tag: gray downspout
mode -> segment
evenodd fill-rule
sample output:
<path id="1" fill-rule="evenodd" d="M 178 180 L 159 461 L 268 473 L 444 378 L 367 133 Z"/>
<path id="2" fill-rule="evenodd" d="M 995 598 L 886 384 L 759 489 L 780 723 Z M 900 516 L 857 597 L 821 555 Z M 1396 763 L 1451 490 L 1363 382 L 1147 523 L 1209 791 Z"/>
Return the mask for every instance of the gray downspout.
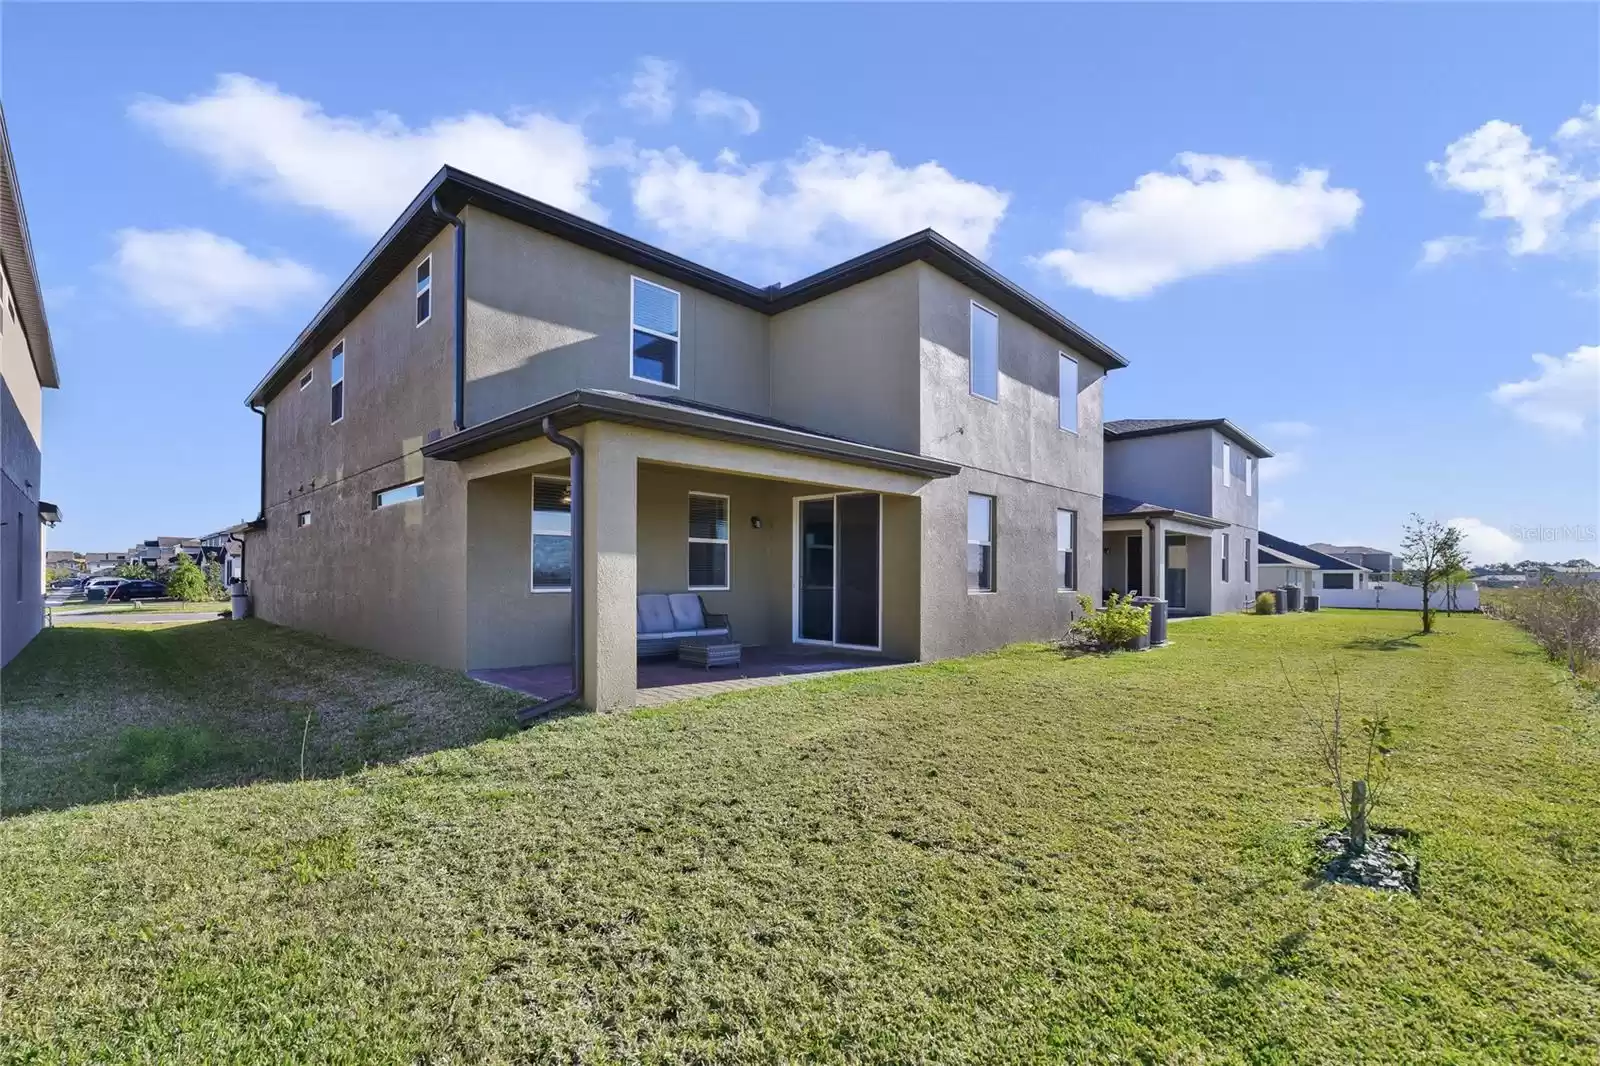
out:
<path id="1" fill-rule="evenodd" d="M 258 520 L 265 521 L 266 497 L 266 448 L 267 440 L 265 407 L 261 408 L 250 405 L 250 409 L 260 416 L 259 486 L 259 499 Z"/>
<path id="2" fill-rule="evenodd" d="M 435 195 L 429 203 L 434 215 L 454 227 L 454 360 L 453 428 L 457 433 L 464 429 L 465 339 L 464 331 L 466 312 L 466 229 L 463 221 L 457 216 L 445 211 Z"/>
<path id="3" fill-rule="evenodd" d="M 572 638 L 571 659 L 572 687 L 569 691 L 518 711 L 517 720 L 523 728 L 543 717 L 577 702 L 581 697 L 584 685 L 583 655 L 584 649 L 583 546 L 584 514 L 583 481 L 584 473 L 583 450 L 578 441 L 557 431 L 548 415 L 543 421 L 543 431 L 546 438 L 565 449 L 569 454 L 571 538 L 574 547 L 571 580 L 571 614 Z"/>

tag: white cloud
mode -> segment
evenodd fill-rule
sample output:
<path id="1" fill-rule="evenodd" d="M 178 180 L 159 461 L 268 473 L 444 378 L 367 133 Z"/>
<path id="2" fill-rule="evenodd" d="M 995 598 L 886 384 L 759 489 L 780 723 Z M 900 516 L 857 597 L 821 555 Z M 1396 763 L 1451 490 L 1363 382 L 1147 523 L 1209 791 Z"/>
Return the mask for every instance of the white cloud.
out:
<path id="1" fill-rule="evenodd" d="M 651 55 L 640 59 L 633 75 L 629 90 L 619 99 L 622 106 L 650 122 L 664 122 L 671 118 L 676 106 L 676 85 L 679 74 L 678 64 Z"/>
<path id="2" fill-rule="evenodd" d="M 1557 139 L 1569 143 L 1585 144 L 1600 140 L 1600 105 L 1586 105 L 1579 109 L 1579 115 L 1564 121 L 1556 132 Z"/>
<path id="3" fill-rule="evenodd" d="M 1066 246 L 1041 255 L 1037 261 L 1058 271 L 1067 283 L 1106 296 L 1126 298 L 1146 295 L 1167 283 L 1255 261 L 1269 255 L 1323 246 L 1335 232 L 1352 227 L 1363 204 L 1355 190 L 1328 187 L 1328 171 L 1301 169 L 1292 181 L 1277 181 L 1265 167 L 1246 159 L 1183 152 L 1175 161 L 1184 173 L 1152 172 L 1139 177 L 1132 188 L 1107 201 L 1082 204 L 1077 225 L 1066 237 Z"/>
<path id="4" fill-rule="evenodd" d="M 1302 421 L 1276 421 L 1267 424 L 1264 428 L 1267 435 L 1276 438 L 1303 438 L 1315 434 L 1315 427 L 1309 423 Z"/>
<path id="5" fill-rule="evenodd" d="M 1600 346 L 1582 346 L 1560 358 L 1538 353 L 1532 357 L 1540 372 L 1535 377 L 1499 384 L 1490 394 L 1491 398 L 1506 407 L 1518 418 L 1551 431 L 1573 434 L 1581 433 L 1591 418 L 1600 418 Z"/>
<path id="6" fill-rule="evenodd" d="M 677 149 L 643 152 L 634 181 L 633 204 L 640 218 L 680 241 L 696 246 L 728 242 L 752 248 L 790 252 L 815 251 L 819 245 L 856 245 L 867 239 L 877 243 L 931 227 L 978 256 L 986 255 L 991 237 L 1009 203 L 1009 194 L 985 185 L 960 179 L 934 161 L 903 168 L 888 152 L 838 148 L 812 140 L 797 155 L 780 163 L 745 163 L 725 149 L 710 170 Z"/>
<path id="7" fill-rule="evenodd" d="M 116 233 L 117 249 L 110 269 L 137 301 L 164 313 L 190 328 L 218 328 L 240 311 L 272 312 L 326 288 L 327 282 L 313 269 L 287 257 L 259 258 L 237 242 L 201 229 L 146 230 L 124 229 Z"/>
<path id="8" fill-rule="evenodd" d="M 1424 241 L 1418 263 L 1419 267 L 1434 266 L 1450 258 L 1472 253 L 1482 248 L 1481 242 L 1475 238 L 1467 236 L 1451 235 Z"/>
<path id="9" fill-rule="evenodd" d="M 1303 469 L 1304 463 L 1300 452 L 1291 449 L 1277 452 L 1275 456 L 1261 459 L 1258 468 L 1258 476 L 1261 483 L 1266 484 L 1277 482 L 1289 477 Z"/>
<path id="10" fill-rule="evenodd" d="M 1452 518 L 1444 524 L 1460 530 L 1466 551 L 1472 565 L 1486 565 L 1507 562 L 1515 562 L 1525 558 L 1523 545 L 1510 535 L 1474 517 Z"/>
<path id="11" fill-rule="evenodd" d="M 731 122 L 740 133 L 748 135 L 760 129 L 760 113 L 753 103 L 745 98 L 713 89 L 704 89 L 695 96 L 691 105 L 695 116 L 702 120 L 725 120 Z"/>
<path id="12" fill-rule="evenodd" d="M 1590 203 L 1600 198 L 1600 182 L 1585 176 L 1572 151 L 1592 138 L 1600 122 L 1594 107 L 1563 123 L 1557 134 L 1560 154 L 1536 146 L 1520 126 L 1494 119 L 1446 146 L 1444 162 L 1430 162 L 1428 170 L 1443 187 L 1479 196 L 1482 200 L 1479 218 L 1509 220 L 1514 228 L 1505 241 L 1507 249 L 1514 256 L 1558 251 L 1568 243 L 1567 222 Z"/>
<path id="13" fill-rule="evenodd" d="M 594 171 L 604 161 L 579 127 L 538 113 L 520 113 L 506 118 L 475 112 L 435 120 L 425 127 L 409 128 L 398 116 L 382 112 L 365 118 L 330 115 L 316 102 L 285 93 L 276 86 L 241 74 L 224 74 L 211 92 L 179 103 L 149 96 L 131 105 L 130 116 L 156 131 L 167 143 L 200 156 L 225 177 L 269 198 L 324 211 L 369 235 L 385 229 L 443 163 L 448 163 L 557 206 L 602 221 L 605 213 L 592 199 Z"/>

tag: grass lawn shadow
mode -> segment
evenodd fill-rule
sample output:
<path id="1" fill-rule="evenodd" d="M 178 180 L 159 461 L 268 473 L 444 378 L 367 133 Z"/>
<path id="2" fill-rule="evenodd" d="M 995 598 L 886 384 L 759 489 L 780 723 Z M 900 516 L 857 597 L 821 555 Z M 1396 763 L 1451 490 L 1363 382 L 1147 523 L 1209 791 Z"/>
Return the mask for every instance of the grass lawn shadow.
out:
<path id="1" fill-rule="evenodd" d="M 57 628 L 44 630 L 0 675 L 7 724 L 0 815 L 193 789 L 332 776 L 511 733 L 525 697 L 478 683 L 452 671 L 396 660 L 267 623 L 220 621 L 166 628 Z"/>
<path id="2" fill-rule="evenodd" d="M 1343 648 L 1349 650 L 1387 652 L 1422 648 L 1416 638 L 1424 636 L 1422 632 L 1418 631 L 1404 636 L 1372 636 L 1353 639 L 1343 644 Z"/>

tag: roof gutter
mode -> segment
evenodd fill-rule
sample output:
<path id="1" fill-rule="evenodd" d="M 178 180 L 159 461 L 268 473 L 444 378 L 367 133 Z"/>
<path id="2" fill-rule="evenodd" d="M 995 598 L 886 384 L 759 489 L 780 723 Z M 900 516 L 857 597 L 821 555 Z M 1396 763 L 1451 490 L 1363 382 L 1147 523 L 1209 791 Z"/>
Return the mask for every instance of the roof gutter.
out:
<path id="1" fill-rule="evenodd" d="M 454 333 L 453 350 L 454 366 L 453 389 L 453 430 L 458 433 L 465 428 L 464 415 L 466 288 L 466 227 L 461 218 L 444 210 L 436 194 L 430 198 L 430 208 L 433 215 L 454 227 L 454 296 L 453 327 Z"/>
<path id="2" fill-rule="evenodd" d="M 547 715 L 579 702 L 584 686 L 583 654 L 584 650 L 584 600 L 583 565 L 584 497 L 583 493 L 584 457 L 582 446 L 578 441 L 557 431 L 550 415 L 543 418 L 543 436 L 569 452 L 571 540 L 577 547 L 571 569 L 571 666 L 572 686 L 569 691 L 517 711 L 518 724 L 525 728 Z"/>

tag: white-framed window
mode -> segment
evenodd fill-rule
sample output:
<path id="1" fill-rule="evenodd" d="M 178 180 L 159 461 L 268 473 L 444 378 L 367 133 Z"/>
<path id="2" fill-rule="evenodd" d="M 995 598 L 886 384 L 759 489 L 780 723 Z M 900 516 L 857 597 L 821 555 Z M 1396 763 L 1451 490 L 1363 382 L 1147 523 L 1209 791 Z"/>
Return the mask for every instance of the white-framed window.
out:
<path id="1" fill-rule="evenodd" d="M 311 512 L 308 510 L 297 513 L 296 522 L 297 527 L 304 527 L 311 524 Z"/>
<path id="2" fill-rule="evenodd" d="M 1249 582 L 1252 578 L 1252 539 L 1247 537 L 1243 542 L 1244 557 L 1243 560 L 1243 575 L 1246 582 Z"/>
<path id="3" fill-rule="evenodd" d="M 573 555 L 571 513 L 572 507 L 570 479 L 536 476 L 532 480 L 532 530 L 530 550 L 530 587 L 533 592 L 571 592 Z"/>
<path id="4" fill-rule="evenodd" d="M 1251 456 L 1247 461 L 1245 488 L 1246 497 L 1253 496 L 1257 487 L 1258 467 L 1259 460 Z"/>
<path id="5" fill-rule="evenodd" d="M 1076 359 L 1064 352 L 1058 352 L 1058 425 L 1060 429 L 1076 434 L 1078 428 L 1078 363 Z"/>
<path id="6" fill-rule="evenodd" d="M 630 377 L 676 388 L 679 383 L 681 298 L 679 292 L 637 277 L 631 277 L 630 314 L 631 332 Z"/>
<path id="7" fill-rule="evenodd" d="M 1230 576 L 1231 546 L 1231 538 L 1229 533 L 1224 532 L 1221 537 L 1221 563 L 1220 572 L 1222 581 L 1227 582 Z"/>
<path id="8" fill-rule="evenodd" d="M 1076 554 L 1077 512 L 1067 509 L 1057 509 L 1057 565 L 1058 591 L 1075 590 L 1077 585 Z"/>
<path id="9" fill-rule="evenodd" d="M 431 254 L 416 267 L 415 324 L 419 327 L 428 321 L 431 317 Z"/>
<path id="10" fill-rule="evenodd" d="M 345 408 L 344 358 L 345 343 L 342 339 L 333 347 L 330 362 L 330 402 L 331 424 L 336 424 L 344 418 Z"/>
<path id="11" fill-rule="evenodd" d="M 969 592 L 994 592 L 996 588 L 995 539 L 995 497 L 981 494 L 968 494 L 967 581 Z"/>
<path id="12" fill-rule="evenodd" d="M 1223 487 L 1230 487 L 1232 482 L 1231 477 L 1231 470 L 1232 450 L 1231 445 L 1225 441 L 1222 444 L 1222 483 Z"/>
<path id="13" fill-rule="evenodd" d="M 374 493 L 373 507 L 377 509 L 411 501 L 422 499 L 424 495 L 424 481 L 419 479 L 414 481 L 394 486 Z"/>
<path id="14" fill-rule="evenodd" d="M 999 361 L 999 319 L 996 313 L 973 301 L 970 304 L 970 392 L 976 396 L 998 403 Z"/>
<path id="15" fill-rule="evenodd" d="M 312 369 L 308 368 L 300 379 L 299 386 L 300 391 L 303 391 L 310 386 L 314 377 L 314 373 Z"/>
<path id="16" fill-rule="evenodd" d="M 688 497 L 688 590 L 693 591 L 728 590 L 731 586 L 730 499 L 727 495 L 691 492 Z"/>

